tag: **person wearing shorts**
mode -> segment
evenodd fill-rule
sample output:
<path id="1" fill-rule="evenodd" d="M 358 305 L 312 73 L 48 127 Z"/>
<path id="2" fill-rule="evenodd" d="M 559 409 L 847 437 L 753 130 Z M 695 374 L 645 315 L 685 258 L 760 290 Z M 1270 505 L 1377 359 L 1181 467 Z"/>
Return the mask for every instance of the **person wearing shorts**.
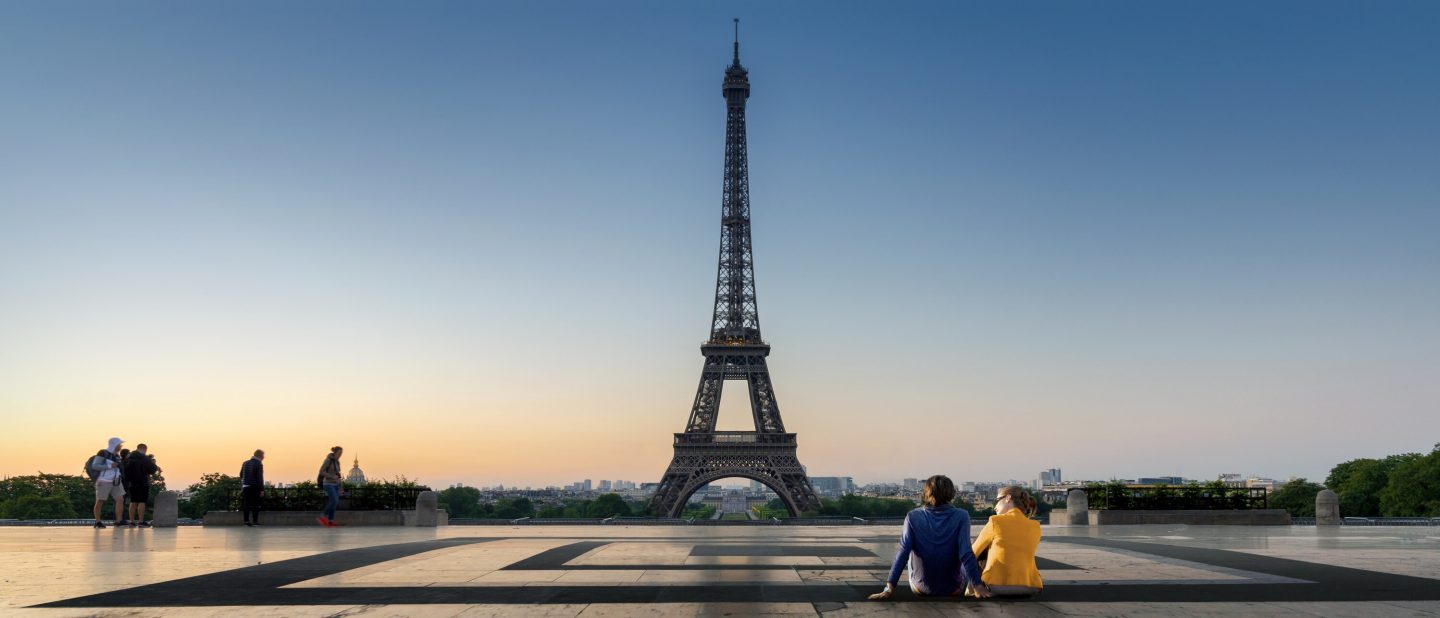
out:
<path id="1" fill-rule="evenodd" d="M 93 508 L 94 528 L 102 529 L 106 527 L 101 520 L 102 506 L 107 499 L 115 499 L 115 524 L 118 528 L 124 516 L 124 501 L 125 493 L 119 453 L 123 440 L 116 436 L 109 439 L 107 448 L 97 453 L 91 460 L 90 467 L 98 472 L 94 483 L 96 500 Z"/>
<path id="2" fill-rule="evenodd" d="M 154 473 L 161 472 L 153 457 L 148 454 L 147 444 L 139 444 L 124 462 L 123 475 L 130 504 L 129 509 L 129 520 L 132 527 L 148 528 L 152 526 L 144 519 L 150 493 L 150 478 Z"/>

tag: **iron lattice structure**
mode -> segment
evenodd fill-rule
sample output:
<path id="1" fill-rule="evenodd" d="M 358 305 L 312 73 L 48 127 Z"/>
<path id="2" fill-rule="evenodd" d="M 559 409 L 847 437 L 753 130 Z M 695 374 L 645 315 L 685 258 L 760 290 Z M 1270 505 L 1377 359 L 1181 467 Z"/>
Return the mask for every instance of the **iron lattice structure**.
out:
<path id="1" fill-rule="evenodd" d="M 670 518 L 681 515 L 689 498 L 702 486 L 722 478 L 741 477 L 759 481 L 775 491 L 792 515 L 821 506 L 797 454 L 796 434 L 785 432 L 766 362 L 771 347 L 761 339 L 752 255 L 745 110 L 750 91 L 747 70 L 740 64 L 738 35 L 732 63 L 725 71 L 723 90 L 727 111 L 720 247 L 715 300 L 710 339 L 700 348 L 705 359 L 696 396 L 685 432 L 674 434 L 674 456 L 651 502 L 651 511 Z M 755 431 L 715 431 L 723 385 L 728 380 L 745 380 L 748 386 Z"/>

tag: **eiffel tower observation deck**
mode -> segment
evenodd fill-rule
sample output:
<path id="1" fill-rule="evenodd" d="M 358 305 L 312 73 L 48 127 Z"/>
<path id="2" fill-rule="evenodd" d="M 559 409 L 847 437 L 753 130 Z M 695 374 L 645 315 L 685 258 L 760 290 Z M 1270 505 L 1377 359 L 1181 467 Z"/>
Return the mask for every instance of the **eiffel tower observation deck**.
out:
<path id="1" fill-rule="evenodd" d="M 819 508 L 819 501 L 796 454 L 796 435 L 785 430 L 766 363 L 771 348 L 761 337 L 756 296 L 751 232 L 746 125 L 746 104 L 751 92 L 747 69 L 740 63 L 737 20 L 732 62 L 725 70 L 722 91 L 726 104 L 726 131 L 720 243 L 715 297 L 710 339 L 700 348 L 705 359 L 697 392 L 685 431 L 674 435 L 674 457 L 651 503 L 651 510 L 663 516 L 679 516 L 690 496 L 702 486 L 721 478 L 740 477 L 759 481 L 775 491 L 792 515 Z M 727 380 L 746 380 L 755 431 L 715 431 L 722 390 Z"/>

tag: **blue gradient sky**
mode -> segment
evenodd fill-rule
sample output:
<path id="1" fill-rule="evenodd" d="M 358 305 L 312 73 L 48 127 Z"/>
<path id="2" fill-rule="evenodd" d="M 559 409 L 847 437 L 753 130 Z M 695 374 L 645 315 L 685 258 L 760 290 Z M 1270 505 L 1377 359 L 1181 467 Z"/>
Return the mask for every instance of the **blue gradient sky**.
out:
<path id="1" fill-rule="evenodd" d="M 0 474 L 63 471 L 112 434 L 151 444 L 174 481 L 237 467 L 252 448 L 265 447 L 276 480 L 305 480 L 332 443 L 345 445 L 373 476 L 409 475 L 430 483 L 549 484 L 589 477 L 658 480 L 693 397 L 714 287 L 724 118 L 720 87 L 733 15 L 742 17 L 742 60 L 751 69 L 750 164 L 760 307 L 781 409 L 812 474 L 879 480 L 944 472 L 961 479 L 1027 479 L 1054 465 L 1073 478 L 1233 472 L 1318 478 L 1343 459 L 1429 449 L 1440 434 L 1440 149 L 1440 5 L 1425 2 L 865 4 L 859 3 L 130 3 L 9 2 L 0 4 L 0 402 L 11 436 Z M 729 397 L 721 428 L 745 421 Z"/>

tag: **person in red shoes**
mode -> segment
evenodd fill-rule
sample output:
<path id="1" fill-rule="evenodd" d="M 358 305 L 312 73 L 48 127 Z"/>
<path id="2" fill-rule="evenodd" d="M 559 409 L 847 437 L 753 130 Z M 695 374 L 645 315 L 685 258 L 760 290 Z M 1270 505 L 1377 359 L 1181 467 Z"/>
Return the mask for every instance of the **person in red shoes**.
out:
<path id="1" fill-rule="evenodd" d="M 324 491 L 326 495 L 326 502 L 323 516 L 317 519 L 321 525 L 332 527 L 341 525 L 335 521 L 335 512 L 339 502 L 339 496 L 342 479 L 340 459 L 343 453 L 343 448 L 335 445 L 323 461 L 317 476 L 317 483 Z"/>

